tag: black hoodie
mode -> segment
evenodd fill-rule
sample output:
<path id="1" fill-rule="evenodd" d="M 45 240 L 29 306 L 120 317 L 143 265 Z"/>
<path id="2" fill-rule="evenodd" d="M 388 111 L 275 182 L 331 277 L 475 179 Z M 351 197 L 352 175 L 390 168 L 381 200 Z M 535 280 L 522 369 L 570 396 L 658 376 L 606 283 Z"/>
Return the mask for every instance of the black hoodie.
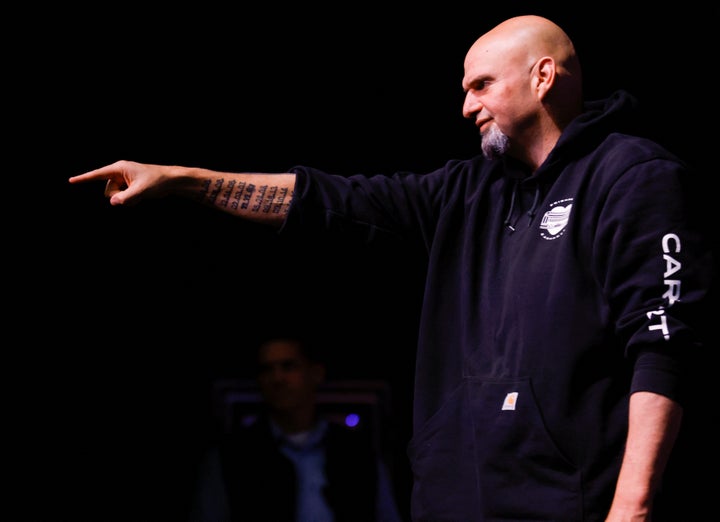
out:
<path id="1" fill-rule="evenodd" d="M 482 157 L 447 162 L 442 168 L 424 175 L 402 172 L 387 176 L 336 176 L 303 166 L 292 169 L 297 175 L 295 197 L 281 234 L 291 234 L 295 227 L 314 226 L 369 242 L 385 237 L 414 242 L 426 252 L 427 277 L 418 332 L 412 438 L 408 450 L 414 476 L 412 514 L 416 521 L 544 520 L 555 521 L 604 520 L 613 495 L 627 431 L 628 397 L 633 391 L 650 391 L 684 402 L 684 361 L 698 356 L 700 345 L 692 320 L 704 304 L 713 269 L 710 250 L 692 215 L 693 200 L 685 196 L 690 177 L 687 166 L 653 141 L 617 131 L 636 104 L 622 90 L 606 100 L 587 104 L 586 111 L 568 126 L 548 158 L 532 176 L 526 166 L 509 159 L 487 160 Z"/>

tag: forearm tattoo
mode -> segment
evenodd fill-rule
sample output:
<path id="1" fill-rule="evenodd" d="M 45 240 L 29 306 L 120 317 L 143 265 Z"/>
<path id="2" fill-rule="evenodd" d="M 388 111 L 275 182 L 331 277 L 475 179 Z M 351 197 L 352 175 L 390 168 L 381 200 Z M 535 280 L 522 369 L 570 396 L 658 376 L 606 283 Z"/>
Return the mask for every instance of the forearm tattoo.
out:
<path id="1" fill-rule="evenodd" d="M 233 179 L 227 180 L 223 178 L 219 178 L 211 182 L 210 179 L 204 183 L 200 196 L 202 201 L 213 206 L 228 208 L 237 211 L 245 211 L 260 214 L 277 214 L 284 215 L 288 213 L 290 200 L 292 199 L 292 192 L 286 187 L 267 185 L 256 185 Z"/>

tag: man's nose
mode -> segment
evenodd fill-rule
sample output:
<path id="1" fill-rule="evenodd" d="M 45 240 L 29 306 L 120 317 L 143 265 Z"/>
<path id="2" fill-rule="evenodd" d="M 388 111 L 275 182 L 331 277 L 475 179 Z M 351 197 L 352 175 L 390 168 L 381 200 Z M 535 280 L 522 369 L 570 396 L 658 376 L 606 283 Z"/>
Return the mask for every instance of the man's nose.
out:
<path id="1" fill-rule="evenodd" d="M 462 110 L 463 115 L 465 118 L 472 119 L 482 108 L 482 106 L 478 99 L 471 92 L 467 92 L 465 97 Z"/>

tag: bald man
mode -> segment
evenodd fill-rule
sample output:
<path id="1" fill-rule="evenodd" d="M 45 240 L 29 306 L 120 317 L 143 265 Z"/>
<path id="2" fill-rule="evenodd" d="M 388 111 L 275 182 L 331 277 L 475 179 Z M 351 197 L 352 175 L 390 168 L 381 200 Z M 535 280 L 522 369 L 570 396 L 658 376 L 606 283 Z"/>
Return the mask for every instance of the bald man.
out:
<path id="1" fill-rule="evenodd" d="M 503 22 L 478 38 L 464 60 L 464 116 L 476 123 L 481 140 L 478 156 L 450 161 L 433 172 L 345 177 L 298 165 L 283 173 L 238 173 L 120 161 L 71 178 L 70 183 L 103 181 L 111 205 L 130 205 L 149 198 L 170 195 L 193 198 L 219 210 L 266 226 L 284 236 L 306 225 L 325 228 L 330 242 L 338 232 L 362 242 L 399 238 L 427 253 L 420 261 L 427 270 L 417 340 L 412 438 L 407 449 L 414 477 L 411 513 L 414 521 L 578 521 L 663 520 L 669 492 L 664 475 L 682 421 L 691 361 L 704 356 L 699 319 L 708 316 L 707 290 L 716 277 L 709 245 L 692 214 L 686 165 L 655 142 L 623 132 L 633 116 L 634 98 L 622 89 L 597 102 L 583 99 L 581 68 L 571 38 L 551 20 L 536 16 L 520 16 Z"/>

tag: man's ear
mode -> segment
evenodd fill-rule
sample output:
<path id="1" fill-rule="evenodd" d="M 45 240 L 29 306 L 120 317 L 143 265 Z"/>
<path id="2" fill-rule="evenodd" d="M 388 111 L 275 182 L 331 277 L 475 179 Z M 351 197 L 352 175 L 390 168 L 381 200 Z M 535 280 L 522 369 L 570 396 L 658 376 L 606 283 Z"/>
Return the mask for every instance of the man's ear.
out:
<path id="1" fill-rule="evenodd" d="M 532 76 L 533 87 L 539 100 L 543 100 L 554 84 L 556 76 L 556 65 L 554 59 L 548 56 L 546 56 L 539 59 L 536 63 L 533 69 Z"/>

